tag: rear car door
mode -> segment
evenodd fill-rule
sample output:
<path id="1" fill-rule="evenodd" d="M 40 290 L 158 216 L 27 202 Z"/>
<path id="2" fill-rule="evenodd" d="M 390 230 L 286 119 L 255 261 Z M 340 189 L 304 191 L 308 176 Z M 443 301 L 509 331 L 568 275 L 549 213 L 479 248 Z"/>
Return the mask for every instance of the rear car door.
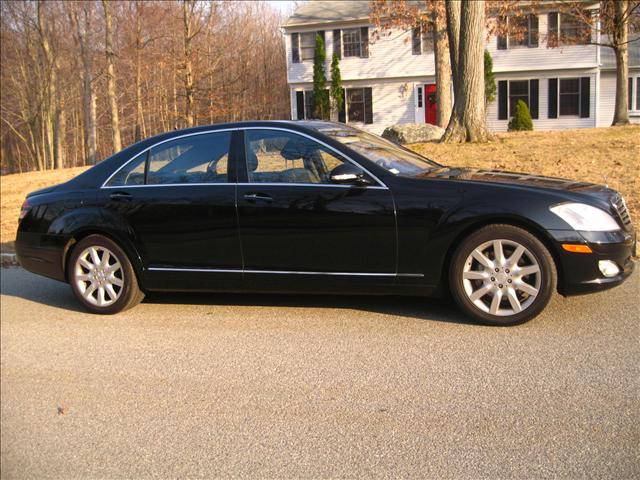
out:
<path id="1" fill-rule="evenodd" d="M 149 278 L 146 283 L 150 288 L 185 289 L 207 288 L 207 284 L 224 278 L 223 289 L 235 290 L 241 283 L 242 267 L 235 202 L 235 168 L 228 168 L 233 163 L 231 149 L 233 130 L 186 135 L 157 144 L 126 165 L 109 179 L 101 191 L 108 206 L 122 216 L 129 227 Z"/>
<path id="2" fill-rule="evenodd" d="M 336 185 L 331 182 L 329 174 L 332 169 L 349 160 L 340 152 L 309 135 L 284 129 L 256 127 L 243 129 L 245 162 L 239 162 L 237 198 L 239 223 L 246 285 L 251 289 L 264 290 L 355 291 L 361 286 L 371 292 L 377 286 L 383 287 L 394 283 L 396 271 L 396 229 L 393 199 L 387 187 L 371 175 L 369 186 Z"/>

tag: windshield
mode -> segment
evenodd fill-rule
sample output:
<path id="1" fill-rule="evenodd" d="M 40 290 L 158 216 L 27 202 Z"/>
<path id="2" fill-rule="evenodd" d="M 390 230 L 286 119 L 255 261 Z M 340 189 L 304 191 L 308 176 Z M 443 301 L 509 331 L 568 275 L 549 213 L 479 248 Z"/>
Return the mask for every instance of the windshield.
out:
<path id="1" fill-rule="evenodd" d="M 442 167 L 438 163 L 434 162 L 378 136 L 370 134 L 360 130 L 348 127 L 340 127 L 334 124 L 316 128 L 322 133 L 344 144 L 391 173 L 395 175 L 402 175 L 413 176 Z"/>

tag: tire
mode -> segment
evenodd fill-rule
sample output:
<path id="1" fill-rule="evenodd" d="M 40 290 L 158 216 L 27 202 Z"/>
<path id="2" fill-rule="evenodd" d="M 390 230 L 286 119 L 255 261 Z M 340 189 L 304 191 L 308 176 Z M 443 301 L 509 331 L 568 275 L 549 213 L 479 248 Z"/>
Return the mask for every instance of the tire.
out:
<path id="1" fill-rule="evenodd" d="M 449 282 L 451 293 L 459 307 L 468 315 L 481 323 L 497 326 L 511 326 L 526 322 L 537 316 L 546 306 L 556 288 L 557 274 L 554 261 L 548 250 L 540 240 L 524 229 L 505 224 L 497 224 L 484 227 L 472 233 L 458 246 L 453 255 L 449 275 Z"/>
<path id="2" fill-rule="evenodd" d="M 101 235 L 94 234 L 84 238 L 75 245 L 68 262 L 68 278 L 73 292 L 83 306 L 92 313 L 105 314 L 114 314 L 131 308 L 141 302 L 145 294 L 140 290 L 136 275 L 126 254 L 117 244 L 108 238 Z M 105 255 L 107 256 L 105 265 Z"/>

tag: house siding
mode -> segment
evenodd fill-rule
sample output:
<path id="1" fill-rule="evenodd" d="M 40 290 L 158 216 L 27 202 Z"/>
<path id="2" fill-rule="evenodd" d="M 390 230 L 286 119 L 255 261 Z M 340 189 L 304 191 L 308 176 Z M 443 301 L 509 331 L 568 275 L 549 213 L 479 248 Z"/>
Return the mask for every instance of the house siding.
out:
<path id="1" fill-rule="evenodd" d="M 586 71 L 568 70 L 545 72 L 536 71 L 503 73 L 495 75 L 496 83 L 501 80 L 524 80 L 539 79 L 539 118 L 533 120 L 534 130 L 555 130 L 563 128 L 587 128 L 596 126 L 595 116 L 596 100 L 595 88 L 597 71 L 592 70 Z M 548 78 L 576 78 L 589 77 L 590 81 L 590 114 L 589 118 L 581 118 L 577 116 L 558 116 L 558 118 L 548 118 L 548 104 L 549 100 L 548 83 Z M 508 130 L 508 120 L 498 120 L 498 103 L 497 99 L 487 107 L 487 125 L 490 130 L 499 132 Z"/>
<path id="2" fill-rule="evenodd" d="M 603 71 L 600 75 L 600 109 L 597 126 L 600 127 L 606 127 L 612 124 L 615 108 L 616 84 L 616 71 Z M 631 110 L 629 114 L 630 123 L 640 123 L 640 111 L 635 111 Z M 630 69 L 629 76 L 634 78 L 640 75 L 640 69 Z M 630 108 L 635 106 L 631 104 Z M 631 101 L 635 101 L 634 97 Z"/>

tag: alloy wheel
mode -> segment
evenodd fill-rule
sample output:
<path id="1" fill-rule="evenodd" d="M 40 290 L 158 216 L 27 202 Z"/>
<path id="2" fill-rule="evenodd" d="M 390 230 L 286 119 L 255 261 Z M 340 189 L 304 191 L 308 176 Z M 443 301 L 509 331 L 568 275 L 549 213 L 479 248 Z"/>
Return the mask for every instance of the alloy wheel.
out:
<path id="1" fill-rule="evenodd" d="M 467 296 L 474 306 L 484 312 L 498 316 L 508 316 L 517 314 L 528 308 L 534 301 L 540 290 L 542 275 L 539 263 L 535 256 L 526 247 L 515 241 L 503 239 L 495 239 L 483 243 L 474 249 L 466 259 L 462 274 L 463 287 Z"/>
<path id="2" fill-rule="evenodd" d="M 124 283 L 123 269 L 121 263 L 111 250 L 102 246 L 90 246 L 82 251 L 76 261 L 74 268 L 74 281 L 82 297 L 90 304 L 99 307 L 106 307 L 111 305 L 119 298 L 123 291 Z"/>

